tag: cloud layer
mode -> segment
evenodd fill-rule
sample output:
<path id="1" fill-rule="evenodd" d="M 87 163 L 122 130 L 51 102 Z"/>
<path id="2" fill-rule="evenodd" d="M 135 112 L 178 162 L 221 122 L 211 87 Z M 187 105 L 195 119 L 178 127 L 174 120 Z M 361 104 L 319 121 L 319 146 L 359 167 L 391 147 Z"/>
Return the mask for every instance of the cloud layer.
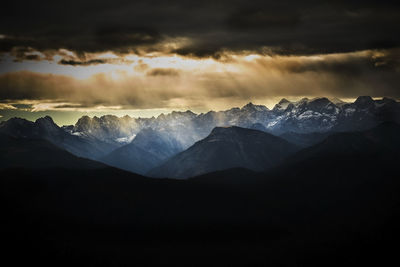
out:
<path id="1" fill-rule="evenodd" d="M 60 49 L 66 49 L 74 52 L 78 57 L 84 57 L 85 53 L 111 51 L 118 54 L 159 52 L 201 57 L 212 56 L 217 58 L 227 51 L 256 51 L 260 53 L 297 54 L 313 54 L 347 52 L 371 49 L 379 49 L 399 47 L 400 7 L 398 1 L 367 0 L 327 1 L 308 0 L 304 1 L 272 1 L 256 0 L 250 1 L 236 0 L 206 1 L 162 0 L 136 1 L 114 0 L 82 1 L 72 0 L 61 4 L 47 0 L 33 1 L 24 0 L 3 5 L 0 20 L 0 52 L 11 52 L 20 59 L 38 59 L 34 55 L 28 54 L 30 50 L 40 51 L 50 56 Z"/>
<path id="2" fill-rule="evenodd" d="M 76 107 L 117 106 L 128 108 L 156 108 L 205 107 L 221 106 L 228 107 L 232 102 L 243 102 L 251 100 L 260 100 L 273 97 L 300 96 L 331 96 L 351 98 L 361 95 L 400 97 L 399 87 L 392 85 L 400 83 L 399 62 L 392 59 L 399 54 L 398 50 L 369 51 L 312 56 L 272 56 L 234 57 L 228 62 L 215 61 L 203 71 L 191 71 L 184 68 L 152 68 L 147 65 L 135 72 L 118 71 L 96 74 L 87 79 L 80 80 L 67 76 L 23 71 L 7 73 L 0 76 L 0 98 L 6 103 L 16 102 L 24 100 L 47 101 L 59 103 L 75 103 Z M 63 107 L 55 105 L 54 108 Z"/>
<path id="3" fill-rule="evenodd" d="M 263 103 L 282 97 L 325 96 L 352 98 L 362 95 L 385 96 L 400 99 L 400 5 L 398 1 L 358 0 L 319 1 L 315 0 L 298 1 L 232 0 L 211 1 L 157 0 L 135 1 L 120 0 L 110 1 L 68 1 L 61 4 L 48 0 L 33 1 L 23 0 L 2 5 L 0 20 L 0 110 L 33 112 L 86 110 L 169 109 L 191 108 L 199 110 L 222 109 L 252 101 Z"/>

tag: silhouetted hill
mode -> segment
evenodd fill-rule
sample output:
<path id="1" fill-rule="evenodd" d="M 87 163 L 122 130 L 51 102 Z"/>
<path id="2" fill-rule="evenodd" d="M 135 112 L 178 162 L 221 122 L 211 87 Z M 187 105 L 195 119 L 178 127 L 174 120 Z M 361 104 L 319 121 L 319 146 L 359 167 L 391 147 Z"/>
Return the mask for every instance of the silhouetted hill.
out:
<path id="1" fill-rule="evenodd" d="M 107 153 L 113 148 L 110 144 L 105 143 L 99 140 L 91 139 L 92 140 L 85 139 L 79 136 L 73 135 L 67 132 L 54 123 L 51 117 L 47 116 L 38 119 L 34 122 L 19 118 L 13 118 L 0 124 L 0 133 L 1 133 L 18 138 L 43 139 L 48 141 L 59 147 L 64 149 L 78 156 L 94 159 Z"/>
<path id="2" fill-rule="evenodd" d="M 9 169 L 0 171 L 0 197 L 2 205 L 2 240 L 7 244 L 3 257 L 10 257 L 15 263 L 38 262 L 61 266 L 81 265 L 90 266 L 101 265 L 105 266 L 167 263 L 188 265 L 193 264 L 257 264 L 277 266 L 304 265 L 379 264 L 384 265 L 398 261 L 396 243 L 400 235 L 398 227 L 400 220 L 400 181 L 397 176 L 398 160 L 392 153 L 375 158 L 372 154 L 360 154 L 355 157 L 340 157 L 335 160 L 325 157 L 307 158 L 291 166 L 283 165 L 265 173 L 256 173 L 242 169 L 234 169 L 216 172 L 186 180 L 150 179 L 112 168 L 85 170 L 48 169 L 44 170 Z"/>
<path id="3" fill-rule="evenodd" d="M 2 261 L 11 260 L 16 266 L 36 262 L 50 266 L 106 266 L 163 264 L 204 265 L 212 263 L 217 265 L 252 264 L 275 266 L 290 266 L 389 265 L 398 262 L 398 249 L 396 244 L 400 237 L 400 180 L 398 176 L 399 148 L 399 126 L 392 123 L 385 123 L 374 128 L 360 132 L 334 134 L 318 144 L 298 152 L 298 160 L 290 160 L 266 172 L 257 173 L 244 169 L 232 169 L 210 173 L 187 180 L 151 179 L 113 168 L 87 169 L 46 168 L 42 169 L 13 168 L 0 170 L 0 201 L 2 214 L 0 233 L 4 244 Z M 215 139 L 227 130 L 240 131 L 244 129 L 217 129 Z M 230 132 L 223 140 L 238 140 Z M 252 140 L 259 140 L 259 132 L 255 131 Z M 11 146 L 0 154 L 5 155 L 13 150 Z M 1 146 L 14 143 L 6 139 Z"/>
<path id="4" fill-rule="evenodd" d="M 15 167 L 28 168 L 33 168 L 38 169 L 59 167 L 63 168 L 86 169 L 101 168 L 106 166 L 97 162 L 77 157 L 70 153 L 54 145 L 48 141 L 40 139 L 17 138 L 3 134 L 0 134 L 0 168 L 11 168 Z"/>
<path id="5" fill-rule="evenodd" d="M 196 143 L 191 147 L 168 160 L 165 163 L 149 172 L 149 176 L 159 177 L 182 178 L 186 178 L 214 171 L 238 167 L 245 168 L 256 171 L 261 171 L 266 169 L 279 163 L 286 157 L 297 150 L 297 147 L 283 139 L 261 131 L 237 127 L 215 127 L 208 137 Z"/>
<path id="6" fill-rule="evenodd" d="M 306 147 L 317 144 L 318 143 L 322 141 L 327 137 L 333 133 L 329 132 L 323 132 L 305 133 L 287 132 L 279 136 L 280 137 L 288 141 L 301 147 Z"/>
<path id="7" fill-rule="evenodd" d="M 386 156 L 392 154 L 397 155 L 400 150 L 400 125 L 393 122 L 385 122 L 371 129 L 360 132 L 348 132 L 331 134 L 331 135 L 321 142 L 313 146 L 303 149 L 291 157 L 291 161 L 300 162 L 307 159 L 313 159 L 325 157 L 330 157 L 334 161 L 344 157 L 370 156 L 372 157 Z"/>

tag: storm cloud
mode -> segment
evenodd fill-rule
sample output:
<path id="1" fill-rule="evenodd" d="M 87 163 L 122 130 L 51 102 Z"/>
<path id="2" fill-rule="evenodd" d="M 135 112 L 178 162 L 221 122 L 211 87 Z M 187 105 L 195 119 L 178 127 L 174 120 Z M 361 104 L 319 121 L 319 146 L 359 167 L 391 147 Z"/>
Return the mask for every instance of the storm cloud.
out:
<path id="1" fill-rule="evenodd" d="M 111 51 L 117 54 L 134 53 L 140 54 L 152 52 L 175 53 L 187 56 L 219 58 L 223 52 L 255 51 L 264 54 L 294 54 L 298 55 L 347 52 L 363 50 L 399 47 L 400 8 L 398 1 L 316 1 L 312 0 L 304 1 L 241 1 L 237 0 L 207 1 L 185 1 L 181 0 L 165 1 L 158 0 L 144 1 L 126 1 L 122 0 L 110 1 L 79 1 L 73 0 L 60 4 L 53 1 L 43 0 L 34 2 L 24 0 L 3 5 L 0 20 L 0 52 L 9 52 L 16 49 L 21 51 L 31 49 L 51 54 L 60 49 L 67 49 L 81 56 L 87 53 Z M 176 38 L 184 38 L 188 41 L 173 47 L 163 45 Z M 18 53 L 17 57 L 23 58 L 25 53 Z"/>
<path id="2" fill-rule="evenodd" d="M 23 0 L 2 5 L 0 20 L 0 110 L 11 112 L 24 111 L 31 112 L 87 110 L 168 109 L 193 108 L 198 110 L 223 109 L 241 105 L 251 101 L 263 104 L 275 102 L 282 97 L 325 96 L 351 99 L 363 94 L 378 97 L 385 96 L 400 99 L 400 6 L 398 1 L 359 0 L 318 1 L 314 0 L 298 1 L 225 0 L 217 1 L 150 0 L 144 1 L 114 0 L 82 1 L 72 0 L 61 4 L 54 1 L 44 0 L 34 2 Z"/>

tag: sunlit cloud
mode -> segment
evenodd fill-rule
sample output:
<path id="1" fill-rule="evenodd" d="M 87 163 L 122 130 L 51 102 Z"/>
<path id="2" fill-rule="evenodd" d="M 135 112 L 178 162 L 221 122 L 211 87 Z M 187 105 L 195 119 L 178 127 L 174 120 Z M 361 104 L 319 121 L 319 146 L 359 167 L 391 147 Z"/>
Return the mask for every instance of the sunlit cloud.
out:
<path id="1" fill-rule="evenodd" d="M 0 103 L 0 110 L 5 110 L 5 109 L 9 110 L 13 110 L 17 109 L 16 107 L 10 104 L 4 103 Z"/>
<path id="2" fill-rule="evenodd" d="M 65 55 L 73 57 L 78 62 L 69 64 L 59 64 L 60 58 L 56 56 L 51 60 L 16 62 L 9 56 L 9 70 L 0 74 L 0 102 L 5 107 L 34 112 L 54 111 L 77 112 L 128 112 L 146 110 L 153 115 L 156 110 L 195 110 L 199 112 L 210 110 L 221 110 L 235 106 L 240 106 L 250 101 L 271 107 L 282 98 L 297 99 L 304 96 L 308 97 L 325 96 L 352 99 L 360 95 L 370 95 L 374 97 L 388 96 L 396 98 L 400 98 L 400 92 L 392 85 L 400 82 L 399 62 L 395 60 L 398 50 L 394 49 L 385 50 L 368 50 L 348 53 L 324 54 L 301 56 L 266 55 L 246 53 L 229 54 L 223 61 L 212 58 L 190 58 L 177 55 L 149 57 L 132 54 L 121 56 L 110 53 L 91 54 L 83 58 L 76 58 L 73 53 L 62 51 Z M 105 60 L 106 63 L 88 64 L 93 60 Z"/>

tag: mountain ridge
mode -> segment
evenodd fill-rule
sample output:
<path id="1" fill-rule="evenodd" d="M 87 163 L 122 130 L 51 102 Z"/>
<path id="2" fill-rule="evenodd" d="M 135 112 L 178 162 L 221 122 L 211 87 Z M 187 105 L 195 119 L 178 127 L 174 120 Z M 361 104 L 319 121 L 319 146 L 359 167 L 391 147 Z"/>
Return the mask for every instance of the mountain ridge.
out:
<path id="1" fill-rule="evenodd" d="M 256 124 L 265 127 L 266 131 L 278 135 L 288 132 L 306 133 L 317 132 L 359 130 L 370 128 L 389 118 L 400 123 L 400 103 L 392 99 L 386 98 L 374 100 L 370 97 L 360 96 L 352 103 L 344 102 L 336 98 L 331 100 L 325 97 L 319 97 L 311 99 L 305 98 L 293 102 L 284 98 L 271 109 L 261 105 L 255 105 L 251 102 L 240 108 L 233 108 L 222 111 L 210 111 L 205 113 L 195 114 L 189 110 L 184 112 L 175 111 L 168 114 L 161 114 L 157 117 L 145 118 L 125 118 L 124 121 L 115 117 L 113 121 L 107 122 L 107 117 L 103 116 L 99 118 L 88 119 L 100 124 L 91 130 L 91 134 L 95 133 L 97 128 L 106 129 L 110 131 L 117 131 L 114 137 L 128 137 L 138 133 L 143 128 L 152 128 L 156 130 L 171 129 L 171 134 L 185 149 L 196 141 L 206 137 L 214 127 L 223 126 L 236 126 L 248 128 Z M 87 129 L 80 127 L 74 126 L 74 133 L 89 134 Z M 184 130 L 189 133 L 192 137 L 186 140 L 181 140 L 180 132 Z M 103 134 L 99 134 L 98 138 L 103 139 Z M 124 124 L 130 120 L 129 127 Z"/>
<path id="2" fill-rule="evenodd" d="M 298 148 L 296 145 L 292 144 L 285 140 L 273 135 L 261 131 L 233 126 L 229 127 L 215 127 L 207 137 L 197 142 L 186 150 L 167 160 L 164 164 L 151 170 L 148 175 L 153 177 L 170 178 L 177 178 L 181 179 L 195 176 L 210 172 L 226 169 L 243 167 L 255 171 L 261 171 L 277 164 L 290 154 L 295 152 Z"/>
<path id="3" fill-rule="evenodd" d="M 325 97 L 320 97 L 311 99 L 303 98 L 297 101 L 290 101 L 284 98 L 271 109 L 250 102 L 241 108 L 233 108 L 223 111 L 210 111 L 206 113 L 196 114 L 189 110 L 182 112 L 176 111 L 150 118 L 133 118 L 129 116 L 119 117 L 112 115 L 91 118 L 87 116 L 81 117 L 75 125 L 60 127 L 48 116 L 40 118 L 33 122 L 24 119 L 14 118 L 0 123 L 0 132 L 16 137 L 29 138 L 43 138 L 64 149 L 78 156 L 98 160 L 103 160 L 112 165 L 128 170 L 134 170 L 142 174 L 172 156 L 189 148 L 198 141 L 207 138 L 214 128 L 234 126 L 258 130 L 282 137 L 291 142 L 305 147 L 315 144 L 331 134 L 338 132 L 361 131 L 374 127 L 385 121 L 391 121 L 400 123 L 400 103 L 390 98 L 374 99 L 367 96 L 360 96 L 352 103 L 345 103 L 337 99 L 331 100 Z M 130 155 L 136 161 L 142 161 L 134 168 L 129 167 L 130 162 L 117 154 L 120 150 L 123 156 Z M 133 142 L 137 147 L 129 145 Z M 133 148 L 130 153 L 129 147 Z"/>

